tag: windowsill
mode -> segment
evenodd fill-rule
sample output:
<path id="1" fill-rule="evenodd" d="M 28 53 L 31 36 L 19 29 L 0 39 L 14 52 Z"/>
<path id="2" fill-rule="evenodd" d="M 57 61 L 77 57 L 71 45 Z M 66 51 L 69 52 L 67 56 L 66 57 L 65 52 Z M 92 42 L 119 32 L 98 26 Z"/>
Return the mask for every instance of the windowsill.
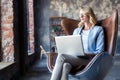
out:
<path id="1" fill-rule="evenodd" d="M 7 67 L 8 66 L 9 66 L 15 62 L 0 62 L 0 70 L 1 70 Z"/>

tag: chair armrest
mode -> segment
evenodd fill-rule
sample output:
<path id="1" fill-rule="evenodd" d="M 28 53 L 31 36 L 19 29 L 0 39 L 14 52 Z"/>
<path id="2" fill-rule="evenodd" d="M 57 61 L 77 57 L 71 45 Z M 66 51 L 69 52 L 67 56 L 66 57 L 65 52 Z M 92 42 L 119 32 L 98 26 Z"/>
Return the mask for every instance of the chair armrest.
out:
<path id="1" fill-rule="evenodd" d="M 56 59 L 58 54 L 53 52 L 48 53 L 46 54 L 47 56 L 47 66 L 50 72 L 52 72 L 55 64 Z"/>
<path id="2" fill-rule="evenodd" d="M 91 53 L 85 53 L 86 56 L 95 56 L 97 54 Z"/>
<path id="3" fill-rule="evenodd" d="M 78 72 L 75 76 L 77 76 L 81 79 L 86 77 L 87 79 L 84 80 L 96 80 L 94 79 L 99 80 L 103 80 L 104 76 L 106 75 L 113 64 L 113 57 L 107 53 L 105 52 L 101 53 L 100 53 L 95 56 L 88 64 L 82 71 Z"/>
<path id="4" fill-rule="evenodd" d="M 85 56 L 91 58 L 95 57 L 97 55 L 93 53 L 85 53 Z"/>

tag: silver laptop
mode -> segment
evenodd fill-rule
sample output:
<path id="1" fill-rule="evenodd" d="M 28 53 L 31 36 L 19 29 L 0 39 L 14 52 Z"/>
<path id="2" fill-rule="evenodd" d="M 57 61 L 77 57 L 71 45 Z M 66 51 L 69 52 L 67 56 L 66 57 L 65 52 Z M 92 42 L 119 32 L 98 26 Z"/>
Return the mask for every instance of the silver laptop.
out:
<path id="1" fill-rule="evenodd" d="M 84 55 L 83 45 L 82 44 L 81 35 L 70 35 L 68 36 L 56 36 L 55 39 L 57 50 L 58 53 L 61 54 L 67 54 L 75 56 L 80 56 Z"/>

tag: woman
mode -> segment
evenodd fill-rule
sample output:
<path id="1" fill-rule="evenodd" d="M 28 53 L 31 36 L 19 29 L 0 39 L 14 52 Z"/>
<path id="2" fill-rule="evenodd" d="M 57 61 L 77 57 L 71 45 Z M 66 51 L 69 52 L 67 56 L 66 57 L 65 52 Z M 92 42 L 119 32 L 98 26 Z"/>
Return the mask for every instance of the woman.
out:
<path id="1" fill-rule="evenodd" d="M 68 75 L 71 69 L 81 65 L 85 65 L 89 63 L 89 62 L 92 58 L 91 59 L 91 55 L 94 55 L 100 53 L 104 51 L 104 35 L 103 28 L 101 26 L 97 26 L 97 24 L 96 26 L 97 20 L 92 9 L 88 7 L 82 7 L 80 10 L 80 21 L 78 25 L 79 27 L 74 30 L 73 35 L 81 35 L 82 37 L 83 45 L 84 49 L 84 53 L 85 52 L 87 57 L 88 57 L 90 58 L 85 58 L 87 59 L 77 56 L 76 57 L 74 56 L 63 54 L 58 55 L 54 69 L 50 80 L 68 80 Z"/>

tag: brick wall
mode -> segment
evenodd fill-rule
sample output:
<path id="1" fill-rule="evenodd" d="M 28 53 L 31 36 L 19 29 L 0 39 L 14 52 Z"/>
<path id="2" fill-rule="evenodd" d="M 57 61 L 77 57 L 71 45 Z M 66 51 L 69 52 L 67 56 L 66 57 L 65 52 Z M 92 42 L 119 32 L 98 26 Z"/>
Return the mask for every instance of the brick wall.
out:
<path id="1" fill-rule="evenodd" d="M 91 0 L 51 0 L 50 3 L 50 9 L 59 13 L 57 14 L 60 16 L 62 16 L 70 18 L 79 19 L 79 8 L 82 6 L 89 6 L 93 8 L 91 9 L 93 9 L 95 13 L 98 18 L 99 19 L 103 19 L 107 17 L 111 14 L 111 12 L 114 8 L 118 9 L 119 13 L 120 11 L 120 1 L 118 0 L 95 0 L 97 1 Z M 120 19 L 120 14 L 119 17 Z"/>
<path id="2" fill-rule="evenodd" d="M 14 59 L 14 50 L 13 41 L 14 37 L 13 32 L 13 17 L 14 19 L 13 14 L 13 5 L 12 1 L 14 0 L 1 0 L 1 5 L 0 3 L 1 7 L 1 31 L 2 41 L 2 45 L 3 59 L 4 62 L 11 62 L 12 61 L 13 63 Z"/>
<path id="3" fill-rule="evenodd" d="M 29 54 L 35 53 L 34 52 L 34 20 L 33 7 L 33 0 L 28 0 L 28 9 L 29 15 L 28 14 L 29 18 L 28 22 L 29 20 L 29 25 L 27 26 L 29 26 L 28 30 L 29 28 L 28 32 L 29 30 L 29 41 L 30 39 L 29 44 L 31 45 L 28 45 L 30 49 L 28 50 L 30 50 Z"/>

